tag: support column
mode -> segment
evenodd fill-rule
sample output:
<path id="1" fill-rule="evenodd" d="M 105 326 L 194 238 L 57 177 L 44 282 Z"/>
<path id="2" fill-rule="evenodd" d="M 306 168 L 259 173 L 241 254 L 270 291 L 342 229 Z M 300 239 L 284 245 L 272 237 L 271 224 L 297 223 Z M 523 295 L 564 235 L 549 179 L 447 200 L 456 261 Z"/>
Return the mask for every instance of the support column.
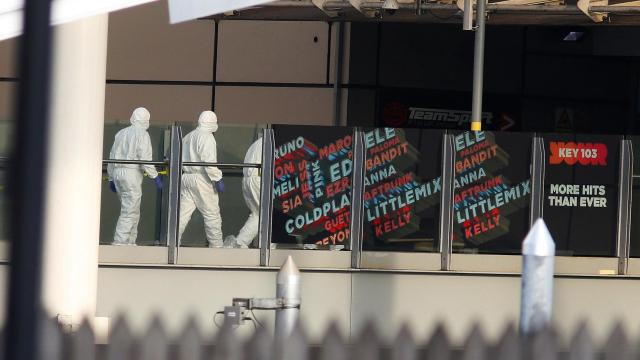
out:
<path id="1" fill-rule="evenodd" d="M 484 60 L 485 36 L 485 10 L 486 0 L 477 0 L 476 9 L 476 14 L 477 18 L 476 27 L 474 55 L 473 80 L 473 89 L 471 127 L 471 131 L 480 131 L 482 127 L 482 112 L 483 90 Z"/>
<path id="2" fill-rule="evenodd" d="M 100 216 L 103 140 L 108 18 L 105 14 L 54 27 L 54 46 L 50 113 L 51 119 L 48 152 L 48 174 L 46 179 L 45 238 L 43 261 L 43 305 L 50 315 L 72 316 L 69 320 L 73 323 L 79 323 L 85 317 L 94 318 L 96 309 L 97 280 Z"/>

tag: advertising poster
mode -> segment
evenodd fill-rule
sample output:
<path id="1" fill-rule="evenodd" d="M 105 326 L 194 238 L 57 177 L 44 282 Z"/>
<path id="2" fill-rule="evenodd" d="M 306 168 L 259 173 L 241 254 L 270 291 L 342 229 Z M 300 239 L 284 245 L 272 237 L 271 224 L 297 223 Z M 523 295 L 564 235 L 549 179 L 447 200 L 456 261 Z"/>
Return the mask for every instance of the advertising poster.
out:
<path id="1" fill-rule="evenodd" d="M 520 253 L 521 243 L 528 230 L 531 192 L 530 170 L 532 134 L 526 133 L 496 133 L 484 131 L 458 133 L 454 139 L 455 157 L 453 251 L 458 252 L 477 252 L 515 254 Z"/>
<path id="2" fill-rule="evenodd" d="M 363 232 L 363 249 L 385 251 L 437 251 L 438 247 L 437 239 L 441 185 L 442 131 L 430 130 L 390 128 L 372 128 L 364 130 L 365 162 Z"/>
<path id="3" fill-rule="evenodd" d="M 614 256 L 615 252 L 618 197 L 619 150 L 621 137 L 604 135 L 587 135 L 543 134 L 546 156 L 544 194 L 544 208 L 543 217 L 556 243 L 556 247 L 558 255 L 581 256 Z"/>
<path id="4" fill-rule="evenodd" d="M 301 126 L 274 125 L 275 146 L 274 179 L 273 188 L 274 196 L 272 230 L 272 243 L 296 245 L 300 247 L 346 249 L 350 243 L 351 193 L 353 146 L 353 129 L 344 127 Z"/>

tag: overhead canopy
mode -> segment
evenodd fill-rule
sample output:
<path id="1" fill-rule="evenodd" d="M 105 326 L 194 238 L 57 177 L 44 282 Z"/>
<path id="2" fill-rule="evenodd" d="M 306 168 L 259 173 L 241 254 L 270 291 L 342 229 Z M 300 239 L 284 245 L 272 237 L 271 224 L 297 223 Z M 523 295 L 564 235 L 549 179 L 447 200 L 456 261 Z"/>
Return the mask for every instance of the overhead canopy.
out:
<path id="1" fill-rule="evenodd" d="M 56 25 L 92 16 L 110 12 L 154 1 L 157 0 L 52 0 L 51 24 Z M 22 34 L 23 9 L 24 0 L 0 0 L 0 40 L 6 39 L 18 36 Z"/>

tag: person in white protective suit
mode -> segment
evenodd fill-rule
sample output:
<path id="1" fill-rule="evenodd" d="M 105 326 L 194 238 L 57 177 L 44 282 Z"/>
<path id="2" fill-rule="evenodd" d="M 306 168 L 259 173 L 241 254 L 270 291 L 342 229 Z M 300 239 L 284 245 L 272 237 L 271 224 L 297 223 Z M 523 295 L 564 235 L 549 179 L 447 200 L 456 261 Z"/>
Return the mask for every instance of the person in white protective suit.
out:
<path id="1" fill-rule="evenodd" d="M 222 222 L 220 211 L 218 194 L 224 192 L 224 184 L 221 170 L 212 166 L 184 166 L 182 178 L 179 226 L 179 238 L 181 239 L 185 229 L 196 207 L 203 216 L 205 231 L 209 247 L 223 247 Z M 213 111 L 203 111 L 199 117 L 197 128 L 185 136 L 183 140 L 183 162 L 204 162 L 213 163 L 217 162 L 216 140 L 212 134 L 218 130 L 217 117 Z"/>
<path id="2" fill-rule="evenodd" d="M 245 202 L 251 213 L 237 236 L 229 235 L 225 240 L 225 246 L 234 247 L 248 248 L 256 237 L 259 230 L 259 215 L 260 193 L 261 182 L 260 169 L 256 168 L 243 168 L 243 176 L 242 189 Z M 244 159 L 244 163 L 262 164 L 262 137 L 260 137 L 248 149 Z"/>
<path id="3" fill-rule="evenodd" d="M 162 183 L 157 171 L 153 165 L 123 164 L 116 164 L 110 163 L 107 168 L 110 190 L 117 193 L 121 204 L 121 209 L 114 235 L 113 245 L 135 245 L 140 215 L 140 206 L 142 194 L 141 186 L 144 173 L 154 180 L 157 187 L 161 189 Z M 116 134 L 109 158 L 116 160 L 152 160 L 152 149 L 150 137 L 147 131 L 149 126 L 150 114 L 147 109 L 141 107 L 135 109 L 130 119 L 131 125 L 121 130 Z"/>

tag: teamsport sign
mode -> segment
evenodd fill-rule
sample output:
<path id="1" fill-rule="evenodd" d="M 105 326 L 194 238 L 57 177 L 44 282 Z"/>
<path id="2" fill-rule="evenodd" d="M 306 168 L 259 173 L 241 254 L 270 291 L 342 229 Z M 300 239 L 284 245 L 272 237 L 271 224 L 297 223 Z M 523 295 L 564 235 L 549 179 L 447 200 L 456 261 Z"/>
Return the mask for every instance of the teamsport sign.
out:
<path id="1" fill-rule="evenodd" d="M 272 236 L 272 243 L 307 245 L 321 245 L 348 246 L 350 241 L 351 195 L 351 182 L 353 151 L 353 130 L 348 128 L 309 126 L 283 126 L 274 126 L 275 145 L 274 178 L 273 188 L 274 196 Z"/>
<path id="2" fill-rule="evenodd" d="M 572 255 L 586 255 L 613 256 L 615 252 L 618 183 L 617 174 L 619 170 L 619 145 L 621 138 L 616 136 L 571 135 L 549 134 L 543 136 L 546 150 L 544 211 L 543 216 L 556 243 L 556 249 L 561 253 Z"/>

